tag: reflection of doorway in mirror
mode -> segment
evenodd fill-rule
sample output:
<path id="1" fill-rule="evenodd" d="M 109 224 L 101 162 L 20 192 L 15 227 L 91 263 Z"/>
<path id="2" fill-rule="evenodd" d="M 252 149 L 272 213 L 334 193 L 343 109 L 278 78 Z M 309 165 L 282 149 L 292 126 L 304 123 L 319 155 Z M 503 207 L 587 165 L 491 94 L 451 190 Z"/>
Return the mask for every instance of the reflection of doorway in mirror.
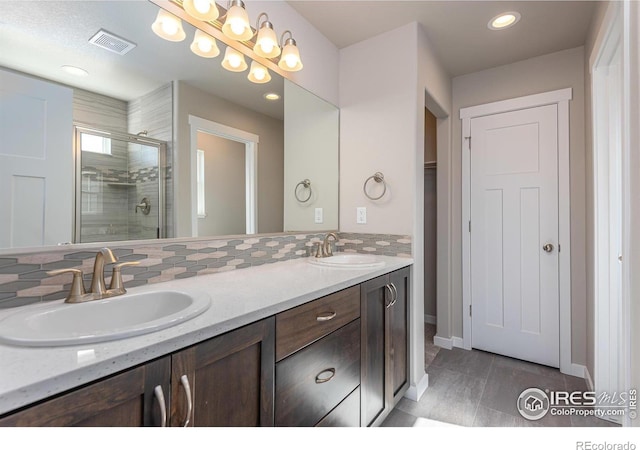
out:
<path id="1" fill-rule="evenodd" d="M 245 144 L 206 133 L 198 132 L 198 165 L 197 169 L 198 179 L 198 236 L 210 236 L 246 234 L 246 208 L 244 207 L 246 195 L 245 162 Z"/>
<path id="2" fill-rule="evenodd" d="M 254 134 L 195 116 L 189 115 L 190 133 L 191 227 L 193 236 L 202 236 L 240 234 L 255 234 L 257 230 L 257 153 L 259 136 Z M 204 169 L 204 175 L 205 214 L 199 214 L 198 201 L 198 150 L 202 150 Z"/>

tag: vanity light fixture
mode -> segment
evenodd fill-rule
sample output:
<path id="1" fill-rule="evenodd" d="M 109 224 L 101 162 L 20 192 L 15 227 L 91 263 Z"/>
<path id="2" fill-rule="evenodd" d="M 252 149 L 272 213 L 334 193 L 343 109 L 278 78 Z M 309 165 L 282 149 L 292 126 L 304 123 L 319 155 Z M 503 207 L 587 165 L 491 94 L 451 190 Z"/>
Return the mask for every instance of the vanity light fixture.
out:
<path id="1" fill-rule="evenodd" d="M 186 35 L 182 26 L 182 23 L 180 19 L 172 14 L 162 9 L 159 9 L 156 19 L 152 25 L 152 29 L 156 35 L 166 40 L 174 42 L 179 42 L 185 39 Z"/>
<path id="2" fill-rule="evenodd" d="M 288 30 L 282 34 L 281 39 L 282 53 L 278 65 L 283 70 L 292 72 L 301 70 L 303 67 L 300 57 L 299 51 L 291 32 Z M 288 32 L 289 38 L 284 42 L 284 37 Z"/>
<path id="3" fill-rule="evenodd" d="M 194 18 L 204 21 L 215 21 L 219 16 L 219 11 L 214 0 L 184 0 L 183 5 L 185 11 Z"/>
<path id="4" fill-rule="evenodd" d="M 196 29 L 193 42 L 190 46 L 191 51 L 195 54 L 202 57 L 207 58 L 212 58 L 217 57 L 220 53 L 219 49 L 214 38 L 201 30 Z"/>
<path id="5" fill-rule="evenodd" d="M 244 55 L 238 51 L 233 48 L 228 46 L 226 49 L 224 58 L 221 64 L 226 69 L 233 72 L 241 72 L 245 71 L 248 67 Z"/>
<path id="6" fill-rule="evenodd" d="M 222 32 L 231 39 L 239 41 L 247 41 L 251 39 L 254 34 L 249 21 L 248 15 L 242 0 L 230 0 L 228 4 L 230 7 L 227 12 L 225 21 L 222 27 Z"/>
<path id="7" fill-rule="evenodd" d="M 275 58 L 279 56 L 281 52 L 281 50 L 278 44 L 277 37 L 272 24 L 269 20 L 267 14 L 263 12 L 258 17 L 256 24 L 256 29 L 258 30 L 256 39 L 256 43 L 253 50 L 258 55 L 265 58 Z M 266 20 L 260 24 L 260 19 L 264 16 Z"/>
<path id="8" fill-rule="evenodd" d="M 62 65 L 61 69 L 70 74 L 75 76 L 84 77 L 88 76 L 89 74 L 86 70 L 75 66 L 67 65 Z"/>
<path id="9" fill-rule="evenodd" d="M 280 99 L 280 95 L 279 95 L 276 93 L 268 93 L 264 94 L 264 96 L 265 99 L 271 101 L 275 101 Z"/>
<path id="10" fill-rule="evenodd" d="M 503 30 L 509 28 L 513 26 L 520 20 L 521 16 L 518 12 L 513 11 L 509 12 L 502 13 L 496 16 L 489 21 L 488 26 L 489 30 Z"/>
<path id="11" fill-rule="evenodd" d="M 252 61 L 250 71 L 248 77 L 249 81 L 259 84 L 267 83 L 271 80 L 271 76 L 267 68 L 255 61 Z"/>

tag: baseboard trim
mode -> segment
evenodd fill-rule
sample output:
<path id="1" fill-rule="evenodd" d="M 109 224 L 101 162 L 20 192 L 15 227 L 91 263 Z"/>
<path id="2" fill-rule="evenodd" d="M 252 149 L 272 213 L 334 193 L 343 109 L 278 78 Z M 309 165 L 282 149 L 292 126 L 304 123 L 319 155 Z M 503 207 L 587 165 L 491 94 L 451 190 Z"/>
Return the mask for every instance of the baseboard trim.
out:
<path id="1" fill-rule="evenodd" d="M 566 374 L 569 375 L 581 378 L 586 379 L 585 375 L 587 370 L 586 366 L 578 364 L 573 363 L 569 366 L 569 370 L 565 372 L 561 371 L 561 372 Z"/>
<path id="2" fill-rule="evenodd" d="M 464 343 L 463 338 L 462 338 L 454 336 L 453 335 L 452 340 L 453 347 L 462 348 L 464 348 Z"/>
<path id="3" fill-rule="evenodd" d="M 585 368 L 584 366 L 584 374 L 583 376 L 586 382 L 588 390 L 590 391 L 594 391 L 595 389 L 594 383 L 590 373 L 586 366 Z"/>
<path id="4" fill-rule="evenodd" d="M 422 377 L 420 381 L 415 385 L 410 385 L 404 396 L 406 398 L 415 402 L 418 402 L 428 387 L 428 374 L 425 373 Z"/>
<path id="5" fill-rule="evenodd" d="M 453 348 L 453 343 L 451 338 L 444 338 L 436 335 L 435 337 L 434 335 L 434 345 L 450 350 Z"/>
<path id="6" fill-rule="evenodd" d="M 436 316 L 432 315 L 425 314 L 424 317 L 424 322 L 430 324 L 436 324 Z"/>

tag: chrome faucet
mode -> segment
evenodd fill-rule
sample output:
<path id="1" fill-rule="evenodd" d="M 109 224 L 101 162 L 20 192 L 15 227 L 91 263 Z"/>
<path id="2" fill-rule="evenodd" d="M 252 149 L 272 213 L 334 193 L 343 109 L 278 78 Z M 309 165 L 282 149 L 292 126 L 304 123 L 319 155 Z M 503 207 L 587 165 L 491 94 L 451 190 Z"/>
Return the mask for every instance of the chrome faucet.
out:
<path id="1" fill-rule="evenodd" d="M 91 286 L 91 293 L 101 297 L 107 295 L 107 289 L 104 274 L 104 265 L 107 264 L 116 262 L 116 258 L 110 249 L 105 247 L 100 249 L 95 258 Z"/>

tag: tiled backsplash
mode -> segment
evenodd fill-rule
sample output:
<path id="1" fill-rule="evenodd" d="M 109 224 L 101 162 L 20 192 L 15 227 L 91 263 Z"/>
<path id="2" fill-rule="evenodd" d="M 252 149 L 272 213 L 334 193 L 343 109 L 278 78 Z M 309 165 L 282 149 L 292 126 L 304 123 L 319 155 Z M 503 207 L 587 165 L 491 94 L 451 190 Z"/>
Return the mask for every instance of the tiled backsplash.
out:
<path id="1" fill-rule="evenodd" d="M 230 238 L 222 239 L 148 243 L 110 247 L 119 261 L 140 261 L 139 265 L 122 269 L 125 288 L 243 268 L 307 256 L 314 242 L 322 240 L 323 233 Z M 45 274 L 50 270 L 65 268 L 80 268 L 85 273 L 86 286 L 91 278 L 96 249 L 65 251 L 60 250 L 33 254 L 8 255 L 0 257 L 0 309 L 24 305 L 37 302 L 64 298 L 70 289 L 71 275 L 65 274 L 51 277 Z M 372 234 L 339 233 L 340 240 L 337 245 L 337 251 L 381 254 L 392 256 L 411 256 L 411 236 Z M 111 267 L 107 265 L 104 271 L 108 282 L 110 277 Z"/>

